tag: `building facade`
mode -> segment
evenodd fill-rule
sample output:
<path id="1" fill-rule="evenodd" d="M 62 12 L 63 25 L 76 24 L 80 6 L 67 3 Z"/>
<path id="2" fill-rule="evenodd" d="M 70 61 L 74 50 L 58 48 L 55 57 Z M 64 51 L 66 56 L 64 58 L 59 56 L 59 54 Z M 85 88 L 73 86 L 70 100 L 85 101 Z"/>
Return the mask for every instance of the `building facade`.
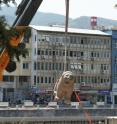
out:
<path id="1" fill-rule="evenodd" d="M 75 29 L 69 28 L 68 32 L 67 37 L 65 37 L 64 28 L 58 27 L 50 27 L 32 26 L 32 60 L 32 66 L 31 81 L 32 85 L 35 89 L 36 92 L 42 96 L 42 94 L 49 94 L 50 92 L 50 97 L 53 93 L 53 91 L 54 85 L 56 81 L 60 76 L 64 70 L 64 66 L 66 65 L 67 70 L 71 71 L 75 74 L 76 80 L 75 86 L 74 90 L 77 91 L 81 90 L 80 91 L 81 100 L 85 101 L 89 101 L 93 103 L 97 101 L 103 101 L 107 103 L 109 102 L 108 97 L 110 96 L 111 86 L 111 35 L 104 33 L 100 31 L 96 30 Z M 65 52 L 65 45 L 67 49 L 66 50 Z M 65 59 L 66 59 L 67 63 L 65 63 Z M 65 57 L 65 53 L 66 51 L 66 55 Z"/>
<path id="2" fill-rule="evenodd" d="M 56 82 L 59 78 L 63 72 L 66 65 L 66 70 L 71 71 L 74 73 L 76 79 L 75 82 L 74 91 L 79 92 L 80 90 L 80 96 L 82 101 L 88 101 L 93 104 L 98 101 L 102 101 L 108 104 L 111 88 L 112 88 L 111 83 L 111 35 L 97 30 L 79 29 L 74 29 L 69 27 L 67 35 L 66 37 L 65 34 L 64 28 L 60 27 L 54 27 L 34 26 L 30 26 L 31 32 L 31 36 L 26 43 L 29 50 L 29 56 L 25 59 L 21 59 L 20 63 L 17 64 L 17 69 L 14 73 L 9 73 L 5 72 L 4 77 L 4 81 L 0 85 L 1 89 L 0 92 L 2 95 L 1 101 L 6 101 L 30 99 L 37 101 L 39 100 L 42 103 L 46 103 L 53 100 L 53 92 L 54 86 Z M 72 100 L 76 100 L 73 94 Z"/>
<path id="3" fill-rule="evenodd" d="M 112 35 L 112 100 L 114 105 L 117 105 L 117 29 L 113 29 L 108 32 Z"/>

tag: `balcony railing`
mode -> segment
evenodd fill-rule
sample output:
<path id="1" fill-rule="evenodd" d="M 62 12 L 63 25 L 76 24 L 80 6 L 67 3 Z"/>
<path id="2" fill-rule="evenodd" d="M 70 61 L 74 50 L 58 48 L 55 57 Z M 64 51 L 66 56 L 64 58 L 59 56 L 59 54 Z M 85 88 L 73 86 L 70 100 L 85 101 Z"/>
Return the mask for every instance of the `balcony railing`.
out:
<path id="1" fill-rule="evenodd" d="M 81 83 L 80 88 L 82 90 L 99 90 L 104 89 L 102 90 L 106 89 L 104 90 L 108 89 L 112 88 L 111 87 L 110 83 L 92 83 L 83 85 Z"/>
<path id="2" fill-rule="evenodd" d="M 0 87 L 7 88 L 15 88 L 15 86 L 14 82 L 7 82 L 1 81 L 0 83 Z"/>

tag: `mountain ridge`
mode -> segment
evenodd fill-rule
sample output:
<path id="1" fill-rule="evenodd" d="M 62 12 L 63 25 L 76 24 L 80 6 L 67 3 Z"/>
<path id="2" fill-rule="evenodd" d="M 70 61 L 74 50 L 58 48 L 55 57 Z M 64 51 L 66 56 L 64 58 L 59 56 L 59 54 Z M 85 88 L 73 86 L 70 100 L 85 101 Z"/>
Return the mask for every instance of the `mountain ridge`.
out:
<path id="1" fill-rule="evenodd" d="M 32 20 L 30 24 L 37 25 L 49 26 L 50 25 L 64 25 L 65 23 L 65 16 L 63 15 L 51 13 L 47 13 L 38 11 L 37 12 Z M 91 29 L 90 22 L 90 17 L 88 16 L 80 16 L 82 17 L 78 17 L 74 19 L 70 18 L 69 19 L 69 27 L 78 28 L 86 28 Z M 9 25 L 12 25 L 16 17 L 15 15 L 16 7 L 7 7 L 5 6 L 1 8 L 0 12 L 0 16 L 3 16 L 1 15 L 5 16 L 7 21 Z M 117 21 L 115 20 L 99 17 L 97 17 L 97 26 L 102 26 L 100 27 L 107 26 L 105 27 L 113 26 L 117 26 Z"/>

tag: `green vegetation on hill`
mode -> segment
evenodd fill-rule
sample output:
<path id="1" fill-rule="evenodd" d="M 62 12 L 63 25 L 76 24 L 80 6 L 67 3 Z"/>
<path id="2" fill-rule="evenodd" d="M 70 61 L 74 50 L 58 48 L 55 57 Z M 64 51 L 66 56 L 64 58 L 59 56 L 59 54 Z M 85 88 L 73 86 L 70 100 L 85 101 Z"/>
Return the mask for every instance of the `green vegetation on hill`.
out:
<path id="1" fill-rule="evenodd" d="M 40 12 L 38 11 L 34 17 L 31 23 L 31 24 L 36 25 L 46 25 L 44 26 L 51 25 L 64 25 L 65 21 L 65 16 L 57 14 L 50 13 L 46 13 Z M 81 17 L 74 19 L 70 18 L 69 21 L 69 25 L 70 27 L 79 28 L 90 28 L 90 17 L 85 16 L 81 16 Z M 11 24 L 12 24 L 16 17 L 15 18 L 15 14 L 16 8 L 14 7 L 8 7 L 4 6 L 2 10 L 0 11 L 0 15 L 5 15 L 8 23 Z M 97 25 L 100 26 L 117 26 L 117 21 L 109 19 L 102 18 L 98 17 L 97 20 Z"/>

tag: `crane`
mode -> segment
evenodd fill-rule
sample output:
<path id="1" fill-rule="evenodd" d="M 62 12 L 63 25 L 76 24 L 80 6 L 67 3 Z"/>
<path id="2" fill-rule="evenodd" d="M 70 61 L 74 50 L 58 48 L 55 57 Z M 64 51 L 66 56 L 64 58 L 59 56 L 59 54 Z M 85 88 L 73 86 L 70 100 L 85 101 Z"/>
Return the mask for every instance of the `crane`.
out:
<path id="1" fill-rule="evenodd" d="M 24 29 L 29 25 L 37 10 L 41 4 L 43 0 L 22 0 L 18 7 L 16 11 L 16 16 L 17 16 L 12 26 L 12 27 L 17 29 L 20 30 L 20 35 L 17 37 L 13 37 L 10 41 L 10 45 L 13 46 L 18 46 L 18 45 L 21 41 L 21 40 L 23 37 L 24 33 Z M 3 48 L 1 51 L 0 58 L 0 81 L 4 80 L 3 79 L 3 75 L 4 71 L 8 64 L 10 60 L 10 59 L 7 49 Z"/>

